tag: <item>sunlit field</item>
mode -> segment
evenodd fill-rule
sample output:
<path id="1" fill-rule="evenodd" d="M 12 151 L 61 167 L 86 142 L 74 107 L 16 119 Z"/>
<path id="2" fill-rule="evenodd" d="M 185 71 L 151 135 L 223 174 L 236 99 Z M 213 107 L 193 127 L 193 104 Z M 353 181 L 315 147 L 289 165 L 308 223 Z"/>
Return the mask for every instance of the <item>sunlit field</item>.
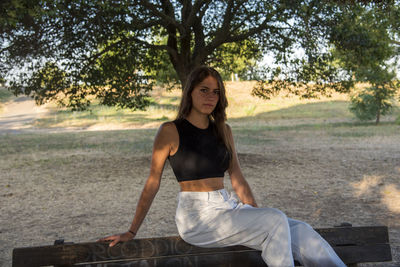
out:
<path id="1" fill-rule="evenodd" d="M 321 97 L 317 99 L 302 99 L 295 97 L 276 96 L 268 101 L 251 95 L 251 91 L 256 82 L 226 82 L 227 93 L 229 104 L 227 112 L 229 122 L 233 124 L 252 124 L 257 123 L 266 124 L 270 123 L 276 126 L 290 124 L 294 125 L 298 124 L 334 122 L 357 122 L 354 116 L 349 110 L 349 96 L 345 94 L 335 94 L 331 97 Z M 135 111 L 93 104 L 90 110 L 79 112 L 71 112 L 51 104 L 46 106 L 51 112 L 35 122 L 35 127 L 43 128 L 66 127 L 100 130 L 107 129 L 136 128 L 155 128 L 161 123 L 175 118 L 181 95 L 181 89 L 167 91 L 162 88 L 158 88 L 151 93 L 151 105 L 144 111 Z M 394 113 L 387 120 L 393 120 L 399 113 L 397 108 Z"/>

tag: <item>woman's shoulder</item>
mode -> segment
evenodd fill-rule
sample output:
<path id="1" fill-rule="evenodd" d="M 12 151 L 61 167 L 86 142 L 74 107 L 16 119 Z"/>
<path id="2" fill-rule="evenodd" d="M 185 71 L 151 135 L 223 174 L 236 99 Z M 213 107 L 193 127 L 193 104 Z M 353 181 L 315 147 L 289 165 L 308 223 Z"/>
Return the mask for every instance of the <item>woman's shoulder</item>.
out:
<path id="1" fill-rule="evenodd" d="M 173 146 L 176 144 L 179 137 L 177 130 L 173 122 L 172 121 L 168 121 L 161 124 L 156 135 L 155 140 L 155 144 L 161 145 L 164 146 L 164 145 Z"/>
<path id="2" fill-rule="evenodd" d="M 231 126 L 227 123 L 225 121 L 225 125 L 226 131 L 227 133 L 230 138 L 233 138 L 232 130 Z"/>
<path id="3" fill-rule="evenodd" d="M 159 128 L 159 131 L 158 129 L 159 134 L 164 134 L 168 135 L 177 133 L 177 129 L 175 123 L 175 121 L 169 121 L 162 123 Z"/>
<path id="4" fill-rule="evenodd" d="M 228 132 L 231 132 L 231 126 L 226 122 L 224 122 L 224 125 Z"/>

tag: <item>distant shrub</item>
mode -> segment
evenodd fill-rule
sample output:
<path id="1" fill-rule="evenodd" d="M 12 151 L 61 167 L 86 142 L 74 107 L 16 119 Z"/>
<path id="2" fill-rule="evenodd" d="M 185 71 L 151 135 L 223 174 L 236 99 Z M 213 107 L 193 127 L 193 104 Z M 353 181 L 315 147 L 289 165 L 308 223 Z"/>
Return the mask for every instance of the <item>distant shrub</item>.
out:
<path id="1" fill-rule="evenodd" d="M 13 93 L 5 88 L 0 87 L 0 102 L 5 102 L 9 100 L 13 95 Z"/>
<path id="2" fill-rule="evenodd" d="M 400 125 L 400 115 L 399 115 L 396 120 L 395 123 L 399 125 Z"/>
<path id="3" fill-rule="evenodd" d="M 362 121 L 376 119 L 376 124 L 378 124 L 380 120 L 380 117 L 391 113 L 393 108 L 394 102 L 395 89 L 390 86 L 386 86 L 386 84 L 382 84 L 378 85 L 375 85 L 364 89 L 351 97 L 351 101 L 350 110 L 356 117 Z"/>

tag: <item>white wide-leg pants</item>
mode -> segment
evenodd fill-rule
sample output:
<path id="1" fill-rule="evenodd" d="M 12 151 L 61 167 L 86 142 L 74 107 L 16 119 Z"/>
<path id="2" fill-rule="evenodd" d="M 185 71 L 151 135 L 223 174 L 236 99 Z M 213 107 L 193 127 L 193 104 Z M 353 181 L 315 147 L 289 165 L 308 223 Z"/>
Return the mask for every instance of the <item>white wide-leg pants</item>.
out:
<path id="1" fill-rule="evenodd" d="M 183 240 L 191 244 L 202 247 L 221 247 L 237 245 L 242 245 L 262 251 L 262 257 L 269 267 L 294 267 L 293 257 L 304 266 L 341 267 L 345 265 L 326 241 L 306 223 L 288 218 L 279 210 L 271 208 L 256 208 L 239 202 L 235 194 L 229 194 L 226 189 L 208 192 L 180 192 L 178 196 L 178 203 L 175 219 L 179 233 Z"/>

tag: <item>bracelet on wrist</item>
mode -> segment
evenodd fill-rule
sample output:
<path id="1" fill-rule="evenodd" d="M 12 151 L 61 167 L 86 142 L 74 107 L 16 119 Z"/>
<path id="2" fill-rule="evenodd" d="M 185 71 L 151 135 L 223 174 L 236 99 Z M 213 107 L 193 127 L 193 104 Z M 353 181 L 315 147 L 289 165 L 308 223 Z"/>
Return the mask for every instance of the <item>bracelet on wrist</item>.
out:
<path id="1" fill-rule="evenodd" d="M 136 236 L 136 233 L 130 230 L 127 231 L 130 232 L 132 235 Z"/>

